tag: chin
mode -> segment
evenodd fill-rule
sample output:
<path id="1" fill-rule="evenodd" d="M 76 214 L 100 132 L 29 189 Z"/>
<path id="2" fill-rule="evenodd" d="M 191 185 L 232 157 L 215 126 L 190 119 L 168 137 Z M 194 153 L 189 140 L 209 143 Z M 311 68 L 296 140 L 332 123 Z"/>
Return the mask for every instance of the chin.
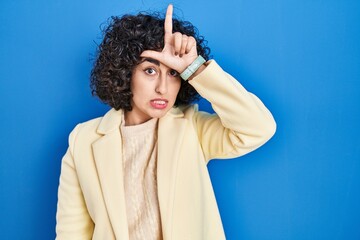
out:
<path id="1" fill-rule="evenodd" d="M 150 116 L 153 118 L 160 118 L 166 115 L 166 114 L 171 108 L 167 109 L 159 110 L 154 110 Z"/>
<path id="2" fill-rule="evenodd" d="M 153 118 L 160 118 L 166 115 L 167 111 L 163 113 L 159 113 L 153 114 L 150 116 Z"/>

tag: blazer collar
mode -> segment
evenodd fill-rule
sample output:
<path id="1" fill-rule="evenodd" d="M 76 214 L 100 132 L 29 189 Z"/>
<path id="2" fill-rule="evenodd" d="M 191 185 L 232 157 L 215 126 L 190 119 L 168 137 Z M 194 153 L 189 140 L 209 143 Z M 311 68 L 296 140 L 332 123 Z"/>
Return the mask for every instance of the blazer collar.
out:
<path id="1" fill-rule="evenodd" d="M 119 129 L 120 125 L 121 125 L 123 110 L 118 110 L 118 111 L 112 108 L 112 109 L 107 112 L 103 117 L 97 129 L 97 132 L 100 134 L 108 134 L 108 133 L 113 131 Z"/>
<path id="2" fill-rule="evenodd" d="M 122 119 L 123 110 L 116 110 L 112 108 L 112 109 L 107 112 L 103 117 L 96 131 L 100 134 L 108 134 L 108 133 L 118 129 L 120 127 Z M 184 114 L 182 110 L 184 108 L 180 107 L 175 107 L 171 109 L 170 109 L 166 115 L 163 117 L 169 117 L 180 118 L 184 116 Z"/>

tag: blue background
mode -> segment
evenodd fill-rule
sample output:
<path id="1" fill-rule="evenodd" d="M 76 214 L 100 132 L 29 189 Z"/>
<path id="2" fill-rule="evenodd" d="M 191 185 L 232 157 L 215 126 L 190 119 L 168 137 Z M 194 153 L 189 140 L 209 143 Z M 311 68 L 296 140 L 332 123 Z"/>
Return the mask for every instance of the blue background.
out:
<path id="1" fill-rule="evenodd" d="M 175 14 L 194 23 L 209 42 L 214 58 L 223 68 L 237 78 L 247 89 L 260 97 L 272 112 L 278 124 L 277 134 L 267 144 L 258 150 L 239 159 L 224 161 L 211 161 L 209 168 L 225 229 L 228 239 L 268 240 L 281 239 L 360 239 L 360 106 L 360 0 L 298 0 L 235 0 L 209 1 L 175 0 Z M 74 0 L 42 0 L 26 1 L 1 0 L 0 5 L 0 151 L 0 225 L 1 239 L 54 239 L 57 190 L 61 159 L 67 147 L 67 137 L 72 128 L 78 123 L 103 114 L 108 108 L 90 95 L 89 80 L 92 56 L 101 37 L 99 26 L 110 16 L 150 9 L 165 11 L 168 1 Z M 209 110 L 209 104 L 201 100 L 201 108 Z"/>

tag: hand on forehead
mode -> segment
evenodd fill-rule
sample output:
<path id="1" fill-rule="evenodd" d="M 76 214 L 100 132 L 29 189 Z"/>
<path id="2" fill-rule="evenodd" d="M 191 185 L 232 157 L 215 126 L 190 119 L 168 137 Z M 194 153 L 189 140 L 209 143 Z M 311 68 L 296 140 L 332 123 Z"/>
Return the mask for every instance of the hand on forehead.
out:
<path id="1" fill-rule="evenodd" d="M 169 3 L 166 13 L 164 23 L 164 46 L 161 52 L 150 50 L 145 50 L 140 56 L 144 58 L 150 58 L 154 59 L 163 64 L 181 73 L 197 58 L 196 39 L 192 36 L 188 36 L 179 32 L 173 33 L 173 5 Z"/>

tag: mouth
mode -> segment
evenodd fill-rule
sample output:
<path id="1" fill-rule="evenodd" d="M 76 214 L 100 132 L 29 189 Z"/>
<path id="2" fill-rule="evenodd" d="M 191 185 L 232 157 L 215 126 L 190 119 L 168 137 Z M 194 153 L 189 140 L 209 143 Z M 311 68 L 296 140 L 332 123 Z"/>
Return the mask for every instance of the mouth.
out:
<path id="1" fill-rule="evenodd" d="M 168 104 L 168 100 L 164 99 L 152 99 L 150 102 L 150 104 L 153 108 L 158 109 L 164 109 L 166 108 Z"/>

